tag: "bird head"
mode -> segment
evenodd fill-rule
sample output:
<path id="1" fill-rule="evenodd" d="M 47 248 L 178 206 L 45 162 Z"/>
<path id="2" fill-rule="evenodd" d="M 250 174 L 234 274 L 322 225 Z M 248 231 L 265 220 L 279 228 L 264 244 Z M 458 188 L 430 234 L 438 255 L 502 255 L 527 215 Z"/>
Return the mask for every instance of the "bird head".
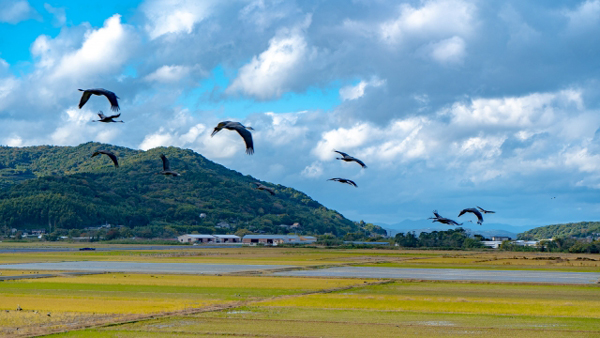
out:
<path id="1" fill-rule="evenodd" d="M 220 122 L 214 129 L 212 133 L 211 132 L 211 137 L 213 136 L 222 129 L 223 129 L 223 128 L 226 124 L 226 122 Z"/>

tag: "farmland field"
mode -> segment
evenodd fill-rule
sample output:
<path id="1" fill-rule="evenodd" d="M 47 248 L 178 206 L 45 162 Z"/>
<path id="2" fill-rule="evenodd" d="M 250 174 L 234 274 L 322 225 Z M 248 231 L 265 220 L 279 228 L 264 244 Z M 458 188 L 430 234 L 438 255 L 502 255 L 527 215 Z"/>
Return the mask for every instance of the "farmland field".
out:
<path id="1" fill-rule="evenodd" d="M 219 336 L 223 335 L 360 337 L 365 335 L 387 337 L 406 336 L 497 336 L 516 335 L 527 337 L 594 337 L 600 335 L 600 285 L 551 285 L 508 283 L 409 281 L 383 279 L 294 277 L 275 276 L 267 271 L 257 274 L 240 273 L 217 275 L 186 275 L 147 273 L 107 273 L 70 276 L 59 271 L 33 271 L 4 269 L 0 277 L 21 275 L 24 279 L 0 281 L 0 334 L 7 336 L 25 336 L 56 332 L 56 337 L 154 337 Z M 537 270 L 587 272 L 600 272 L 598 255 L 486 252 L 371 250 L 339 250 L 296 248 L 179 248 L 164 250 L 120 250 L 118 246 L 102 246 L 113 251 L 22 252 L 0 255 L 0 262 L 4 264 L 71 261 L 244 264 L 295 266 L 299 269 L 316 269 L 351 265 L 383 268 L 411 267 L 516 270 Z M 27 276 L 51 272 L 56 277 L 33 279 Z"/>

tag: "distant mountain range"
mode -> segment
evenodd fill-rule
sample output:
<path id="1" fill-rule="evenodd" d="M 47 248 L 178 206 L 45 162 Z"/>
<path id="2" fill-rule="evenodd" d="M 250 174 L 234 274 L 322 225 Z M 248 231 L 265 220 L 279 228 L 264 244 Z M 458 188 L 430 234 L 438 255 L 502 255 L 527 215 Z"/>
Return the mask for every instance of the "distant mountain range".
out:
<path id="1" fill-rule="evenodd" d="M 494 236 L 507 236 L 516 239 L 518 234 L 532 228 L 532 226 L 525 226 L 521 227 L 498 223 L 489 223 L 485 222 L 480 226 L 475 223 L 465 222 L 461 227 L 469 231 L 473 234 L 479 234 L 488 238 Z M 424 219 L 420 220 L 406 220 L 394 224 L 380 225 L 393 235 L 401 232 L 405 233 L 413 231 L 418 234 L 422 232 L 440 231 L 444 231 L 455 227 L 450 226 L 438 223 L 432 223 L 432 220 Z"/>

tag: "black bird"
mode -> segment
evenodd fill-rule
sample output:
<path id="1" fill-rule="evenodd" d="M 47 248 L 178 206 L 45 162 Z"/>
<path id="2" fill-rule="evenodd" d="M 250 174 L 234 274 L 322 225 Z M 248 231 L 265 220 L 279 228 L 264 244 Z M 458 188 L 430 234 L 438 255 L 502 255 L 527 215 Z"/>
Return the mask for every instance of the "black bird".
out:
<path id="1" fill-rule="evenodd" d="M 483 219 L 483 217 L 481 213 L 475 208 L 466 208 L 461 211 L 458 216 L 459 217 L 464 214 L 468 212 L 471 213 L 473 213 L 477 218 L 478 219 L 477 224 L 482 225 Z"/>
<path id="2" fill-rule="evenodd" d="M 342 183 L 348 184 L 353 186 L 356 187 L 357 187 L 356 183 L 351 180 L 342 178 L 330 178 L 332 179 L 327 179 L 329 180 L 336 181 Z"/>
<path id="3" fill-rule="evenodd" d="M 495 213 L 495 211 L 486 210 L 478 206 L 477 207 L 480 211 L 481 212 L 484 214 L 493 213 Z"/>
<path id="4" fill-rule="evenodd" d="M 251 132 L 248 130 L 255 130 L 251 127 L 246 127 L 238 122 L 227 121 L 223 121 L 216 126 L 211 134 L 211 137 L 223 129 L 233 130 L 237 131 L 244 141 L 246 146 L 246 153 L 250 155 L 254 153 L 253 143 L 252 136 Z"/>
<path id="5" fill-rule="evenodd" d="M 82 96 L 80 100 L 79 107 L 81 109 L 89 99 L 93 95 L 98 95 L 98 96 L 102 95 L 106 97 L 109 101 L 111 105 L 111 109 L 114 111 L 118 111 L 120 108 L 117 100 L 118 98 L 115 93 L 102 88 L 97 88 L 93 89 L 78 89 L 83 92 Z"/>
<path id="6" fill-rule="evenodd" d="M 119 167 L 117 158 L 112 152 L 104 150 L 101 150 L 94 152 L 92 156 L 90 157 L 94 157 L 97 156 L 101 154 L 107 155 L 112 161 L 113 162 L 115 167 L 117 168 Z"/>
<path id="7" fill-rule="evenodd" d="M 259 182 L 254 182 L 252 183 L 256 185 L 256 189 L 260 190 L 264 190 L 269 192 L 271 195 L 275 195 L 275 194 L 274 190 L 264 185 Z"/>
<path id="8" fill-rule="evenodd" d="M 120 115 L 120 113 L 115 115 L 107 116 L 104 115 L 102 111 L 99 111 L 98 115 L 100 119 L 101 120 L 95 120 L 92 122 L 103 122 L 107 123 L 114 122 L 119 122 L 123 123 L 125 122 L 121 120 L 119 121 L 112 120 L 119 117 Z"/>
<path id="9" fill-rule="evenodd" d="M 367 168 L 367 166 L 360 160 L 356 158 L 351 156 L 346 153 L 340 151 L 334 150 L 334 152 L 338 153 L 343 156 L 340 158 L 335 158 L 346 162 L 351 162 L 353 161 L 357 163 L 363 167 L 361 168 Z"/>
<path id="10" fill-rule="evenodd" d="M 438 210 L 434 210 L 433 212 L 435 216 L 436 217 L 431 217 L 428 219 L 433 219 L 432 223 L 437 222 L 444 224 L 453 225 L 459 226 L 457 225 L 462 225 L 462 223 L 458 223 L 455 221 L 441 216 L 437 211 Z"/>
<path id="11" fill-rule="evenodd" d="M 180 174 L 176 172 L 172 171 L 171 172 L 169 160 L 167 158 L 164 154 L 161 154 L 160 156 L 163 162 L 163 171 L 162 171 L 159 173 L 168 176 L 170 175 L 175 177 L 180 176 Z"/>

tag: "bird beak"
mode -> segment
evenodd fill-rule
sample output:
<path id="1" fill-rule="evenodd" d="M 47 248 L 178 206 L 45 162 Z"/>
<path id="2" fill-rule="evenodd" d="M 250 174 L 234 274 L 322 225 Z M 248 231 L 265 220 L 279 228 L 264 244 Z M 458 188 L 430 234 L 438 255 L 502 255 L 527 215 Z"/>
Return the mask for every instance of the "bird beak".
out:
<path id="1" fill-rule="evenodd" d="M 217 128 L 219 127 L 215 127 L 212 133 L 211 132 L 211 137 L 215 135 L 220 129 Z"/>
<path id="2" fill-rule="evenodd" d="M 246 127 L 247 130 L 250 130 L 254 131 L 255 129 L 251 127 Z"/>

